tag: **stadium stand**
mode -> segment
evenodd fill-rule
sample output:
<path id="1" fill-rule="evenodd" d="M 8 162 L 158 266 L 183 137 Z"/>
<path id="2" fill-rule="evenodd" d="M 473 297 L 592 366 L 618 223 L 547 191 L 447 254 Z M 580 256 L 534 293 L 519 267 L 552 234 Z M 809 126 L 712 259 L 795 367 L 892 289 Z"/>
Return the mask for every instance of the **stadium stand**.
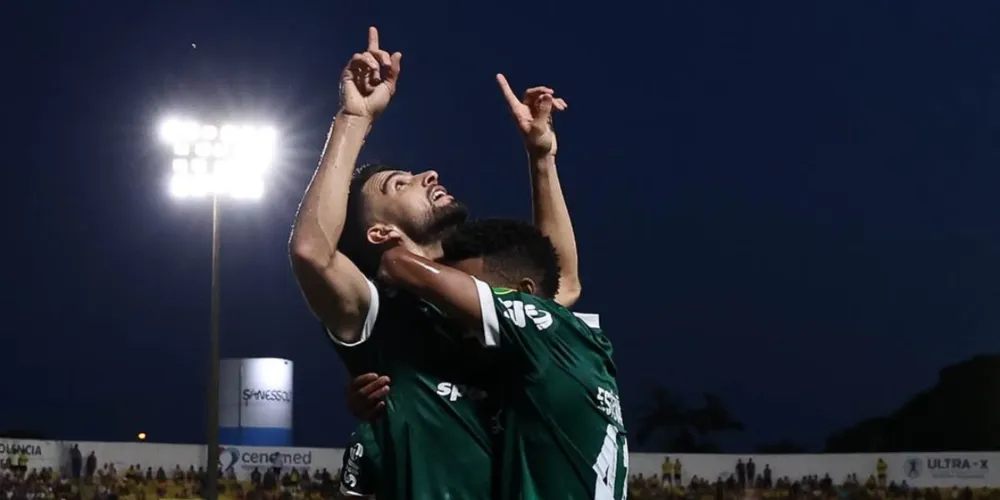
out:
<path id="1" fill-rule="evenodd" d="M 673 485 L 659 477 L 637 474 L 630 477 L 629 498 L 641 500 L 692 499 L 786 499 L 800 498 L 823 499 L 1000 499 L 1000 488 L 911 488 L 904 482 L 879 485 L 874 474 L 862 481 L 853 475 L 838 482 L 828 476 L 813 476 L 794 479 L 786 477 L 778 478 L 771 484 L 761 475 L 757 475 L 752 486 L 741 487 L 734 476 L 712 481 L 695 476 L 685 485 Z M 8 500 L 98 500 L 197 499 L 205 472 L 192 465 L 177 465 L 173 470 L 155 469 L 136 464 L 121 472 L 110 464 L 104 464 L 93 475 L 74 479 L 66 473 L 47 468 L 20 471 L 6 462 L 0 465 L 0 498 Z M 240 481 L 232 474 L 219 481 L 223 497 L 232 500 L 320 500 L 337 498 L 339 471 L 320 470 L 311 476 L 307 471 L 300 474 L 295 468 L 277 477 L 269 470 L 256 472 L 251 480 Z"/>
<path id="2" fill-rule="evenodd" d="M 7 463 L 0 465 L 0 498 L 11 500 L 113 500 L 121 499 L 142 500 L 162 498 L 179 499 L 197 499 L 205 477 L 205 471 L 189 465 L 185 468 L 178 464 L 171 472 L 135 464 L 122 472 L 109 463 L 101 466 L 94 475 L 75 478 L 66 473 L 47 468 L 18 471 Z M 278 477 L 270 470 L 256 471 L 250 480 L 240 481 L 233 474 L 220 478 L 220 496 L 230 500 L 293 499 L 332 499 L 338 489 L 335 475 L 324 469 L 317 471 L 312 477 L 307 470 L 301 473 L 293 468 Z"/>

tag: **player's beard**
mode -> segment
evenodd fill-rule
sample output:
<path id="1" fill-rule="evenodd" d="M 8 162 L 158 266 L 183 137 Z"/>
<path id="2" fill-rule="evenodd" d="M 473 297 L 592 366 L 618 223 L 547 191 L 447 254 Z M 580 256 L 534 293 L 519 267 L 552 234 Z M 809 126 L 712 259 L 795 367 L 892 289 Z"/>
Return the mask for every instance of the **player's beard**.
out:
<path id="1" fill-rule="evenodd" d="M 441 206 L 432 206 L 430 211 L 418 220 L 408 220 L 400 224 L 404 232 L 413 243 L 422 246 L 441 241 L 468 218 L 468 211 L 466 206 L 456 199 L 447 205 Z"/>

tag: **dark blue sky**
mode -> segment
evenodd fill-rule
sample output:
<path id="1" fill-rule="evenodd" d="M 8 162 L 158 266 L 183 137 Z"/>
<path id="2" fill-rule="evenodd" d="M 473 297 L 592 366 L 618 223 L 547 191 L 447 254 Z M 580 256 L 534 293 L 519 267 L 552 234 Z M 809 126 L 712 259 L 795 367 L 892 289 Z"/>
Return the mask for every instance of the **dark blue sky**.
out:
<path id="1" fill-rule="evenodd" d="M 141 429 L 159 441 L 200 441 L 204 436 L 209 280 L 209 204 L 178 204 L 166 195 L 167 153 L 155 141 L 156 122 L 170 110 L 202 110 L 202 118 L 245 116 L 279 123 L 285 148 L 276 183 L 260 205 L 227 203 L 223 223 L 223 355 L 285 357 L 296 361 L 295 439 L 302 445 L 343 445 L 352 424 L 341 402 L 345 371 L 303 303 L 288 265 L 285 245 L 297 202 L 312 171 L 336 105 L 338 74 L 351 53 L 364 49 L 367 25 L 379 26 L 384 48 L 405 53 L 399 93 L 376 126 L 361 157 L 442 172 L 443 182 L 480 216 L 530 216 L 525 158 L 492 75 L 504 71 L 515 88 L 546 83 L 571 103 L 558 120 L 561 176 L 577 231 L 585 290 L 580 310 L 599 312 L 617 348 L 626 419 L 635 422 L 645 387 L 660 382 L 687 394 L 716 390 L 748 425 L 746 436 L 730 443 L 738 447 L 787 436 L 817 445 L 831 429 L 889 410 L 934 381 L 937 368 L 980 351 L 996 351 L 1000 293 L 1000 146 L 1000 35 L 996 2 L 915 2 L 891 8 L 888 2 L 551 2 L 273 2 L 25 2 L 4 12 L 4 221 L 3 373 L 27 376 L 31 384 L 0 384 L 0 428 L 35 428 L 59 438 L 125 440 Z"/>

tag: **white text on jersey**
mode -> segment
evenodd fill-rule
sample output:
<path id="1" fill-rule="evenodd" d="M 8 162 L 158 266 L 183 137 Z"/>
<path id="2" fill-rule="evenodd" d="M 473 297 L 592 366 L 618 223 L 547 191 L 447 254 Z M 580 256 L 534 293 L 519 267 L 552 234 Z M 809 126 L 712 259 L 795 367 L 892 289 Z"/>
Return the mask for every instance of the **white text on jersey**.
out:
<path id="1" fill-rule="evenodd" d="M 436 391 L 439 396 L 446 397 L 453 402 L 464 397 L 476 401 L 485 399 L 487 395 L 486 392 L 480 389 L 462 384 L 455 384 L 448 382 L 441 382 L 436 386 Z"/>
<path id="2" fill-rule="evenodd" d="M 598 406 L 606 415 L 619 424 L 623 426 L 622 414 L 619 397 L 616 394 L 609 390 L 599 387 L 596 396 Z"/>
<path id="3" fill-rule="evenodd" d="M 504 300 L 502 302 L 505 307 L 504 316 L 510 320 L 517 326 L 521 328 L 525 327 L 527 324 L 526 318 L 530 318 L 539 330 L 543 330 L 549 328 L 553 322 L 552 314 L 547 311 L 538 309 L 534 304 L 527 304 L 518 300 Z"/>

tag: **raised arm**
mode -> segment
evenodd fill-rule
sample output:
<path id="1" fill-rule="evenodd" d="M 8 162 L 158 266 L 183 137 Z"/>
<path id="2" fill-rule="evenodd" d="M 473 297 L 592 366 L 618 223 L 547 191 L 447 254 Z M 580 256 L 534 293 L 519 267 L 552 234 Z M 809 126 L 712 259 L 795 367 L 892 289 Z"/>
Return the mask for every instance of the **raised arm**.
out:
<path id="1" fill-rule="evenodd" d="M 552 112 L 565 110 L 568 106 L 564 99 L 554 97 L 553 89 L 546 87 L 535 87 L 527 90 L 523 99 L 518 99 L 502 74 L 495 75 L 512 115 L 524 140 L 529 159 L 531 179 L 534 224 L 551 240 L 560 260 L 560 286 L 554 301 L 569 309 L 579 299 L 582 289 L 579 273 L 578 258 L 575 236 L 556 168 L 557 141 L 552 125 Z"/>
<path id="2" fill-rule="evenodd" d="M 392 54 L 380 49 L 377 30 L 373 27 L 369 29 L 369 46 L 366 52 L 354 55 L 342 75 L 340 85 L 341 107 L 335 118 L 318 167 L 300 205 L 289 242 L 289 249 L 293 270 L 309 306 L 330 332 L 343 342 L 350 343 L 358 339 L 371 298 L 369 284 L 358 268 L 336 249 L 345 223 L 349 185 L 361 147 L 374 119 L 384 110 L 395 90 L 400 67 L 401 53 Z"/>

